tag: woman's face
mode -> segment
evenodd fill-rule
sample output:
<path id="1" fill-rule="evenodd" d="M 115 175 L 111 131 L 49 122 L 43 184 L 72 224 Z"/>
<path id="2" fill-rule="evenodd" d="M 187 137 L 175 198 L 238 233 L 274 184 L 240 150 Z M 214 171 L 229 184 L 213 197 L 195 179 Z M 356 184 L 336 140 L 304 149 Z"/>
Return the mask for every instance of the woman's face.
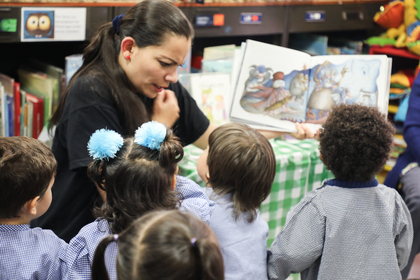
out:
<path id="1" fill-rule="evenodd" d="M 155 98 L 159 92 L 168 87 L 170 83 L 175 83 L 177 80 L 177 67 L 183 64 L 191 47 L 191 38 L 187 39 L 186 37 L 174 35 L 167 35 L 162 45 L 158 46 L 150 46 L 142 48 L 135 46 L 130 57 L 129 62 L 122 66 L 128 78 L 138 91 L 150 98 Z"/>

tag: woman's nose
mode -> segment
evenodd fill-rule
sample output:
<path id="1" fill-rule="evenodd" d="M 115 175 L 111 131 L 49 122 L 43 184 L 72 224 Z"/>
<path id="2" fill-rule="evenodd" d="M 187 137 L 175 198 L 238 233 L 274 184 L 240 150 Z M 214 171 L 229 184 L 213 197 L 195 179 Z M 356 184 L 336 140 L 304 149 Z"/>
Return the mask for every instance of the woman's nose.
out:
<path id="1" fill-rule="evenodd" d="M 167 75 L 166 74 L 165 80 L 170 82 L 172 83 L 176 83 L 177 81 L 177 75 L 178 67 L 174 67 L 175 69 L 170 71 Z"/>

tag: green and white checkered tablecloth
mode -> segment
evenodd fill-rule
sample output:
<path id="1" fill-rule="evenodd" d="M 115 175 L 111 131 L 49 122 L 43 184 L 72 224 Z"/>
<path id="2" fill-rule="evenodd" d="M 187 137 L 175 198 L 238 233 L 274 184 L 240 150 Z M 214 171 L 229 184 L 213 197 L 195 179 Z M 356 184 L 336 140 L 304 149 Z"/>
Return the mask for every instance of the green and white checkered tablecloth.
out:
<path id="1" fill-rule="evenodd" d="M 298 140 L 275 140 L 269 140 L 272 145 L 276 156 L 277 167 L 276 173 L 272 188 L 271 193 L 262 204 L 260 213 L 267 222 L 269 226 L 269 233 L 266 246 L 270 246 L 285 224 L 287 214 L 301 199 L 305 193 L 319 187 L 324 179 L 334 178 L 332 174 L 325 166 L 319 158 L 318 141 L 314 139 Z M 179 166 L 179 174 L 193 180 L 205 188 L 205 184 L 197 173 L 196 168 L 197 160 L 203 151 L 191 145 L 184 148 L 184 157 Z M 299 279 L 299 275 L 293 275 L 290 279 Z"/>

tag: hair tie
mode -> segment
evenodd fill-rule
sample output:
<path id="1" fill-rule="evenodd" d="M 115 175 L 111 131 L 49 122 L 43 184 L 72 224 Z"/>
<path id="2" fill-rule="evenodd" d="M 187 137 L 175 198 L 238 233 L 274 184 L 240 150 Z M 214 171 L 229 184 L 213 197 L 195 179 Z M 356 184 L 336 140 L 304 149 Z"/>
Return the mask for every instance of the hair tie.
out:
<path id="1" fill-rule="evenodd" d="M 88 144 L 88 148 L 89 154 L 93 159 L 98 160 L 105 160 L 103 159 L 109 160 L 109 158 L 114 158 L 119 150 L 122 146 L 124 141 L 121 135 L 116 132 L 112 130 L 105 129 L 101 129 L 95 131 L 90 138 Z"/>
<path id="2" fill-rule="evenodd" d="M 117 34 L 119 34 L 120 30 L 121 22 L 122 18 L 126 15 L 125 14 L 121 14 L 117 16 L 113 19 L 112 23 L 114 32 Z"/>
<path id="3" fill-rule="evenodd" d="M 160 147 L 166 136 L 167 131 L 166 126 L 158 122 L 154 121 L 149 122 L 145 123 L 138 128 L 135 133 L 135 138 L 134 142 L 142 146 L 147 147 L 151 149 L 160 151 Z"/>
<path id="4" fill-rule="evenodd" d="M 117 242 L 118 238 L 118 234 L 114 234 L 114 242 Z"/>
<path id="5" fill-rule="evenodd" d="M 197 240 L 198 239 L 194 237 L 194 238 L 191 239 L 191 243 L 194 248 L 195 246 L 195 244 Z"/>

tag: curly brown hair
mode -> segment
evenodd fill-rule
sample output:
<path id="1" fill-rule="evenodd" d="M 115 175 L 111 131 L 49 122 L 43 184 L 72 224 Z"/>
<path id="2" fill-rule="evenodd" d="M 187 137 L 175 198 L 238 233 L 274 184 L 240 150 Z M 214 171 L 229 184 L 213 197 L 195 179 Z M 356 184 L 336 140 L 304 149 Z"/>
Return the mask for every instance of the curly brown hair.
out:
<path id="1" fill-rule="evenodd" d="M 327 168 L 332 171 L 336 178 L 340 180 L 366 182 L 372 179 L 383 167 L 388 159 L 393 142 L 393 134 L 395 130 L 387 120 L 385 115 L 379 112 L 377 108 L 364 106 L 355 104 L 351 105 L 347 105 L 341 104 L 332 110 L 320 133 L 320 151 L 323 161 Z"/>

